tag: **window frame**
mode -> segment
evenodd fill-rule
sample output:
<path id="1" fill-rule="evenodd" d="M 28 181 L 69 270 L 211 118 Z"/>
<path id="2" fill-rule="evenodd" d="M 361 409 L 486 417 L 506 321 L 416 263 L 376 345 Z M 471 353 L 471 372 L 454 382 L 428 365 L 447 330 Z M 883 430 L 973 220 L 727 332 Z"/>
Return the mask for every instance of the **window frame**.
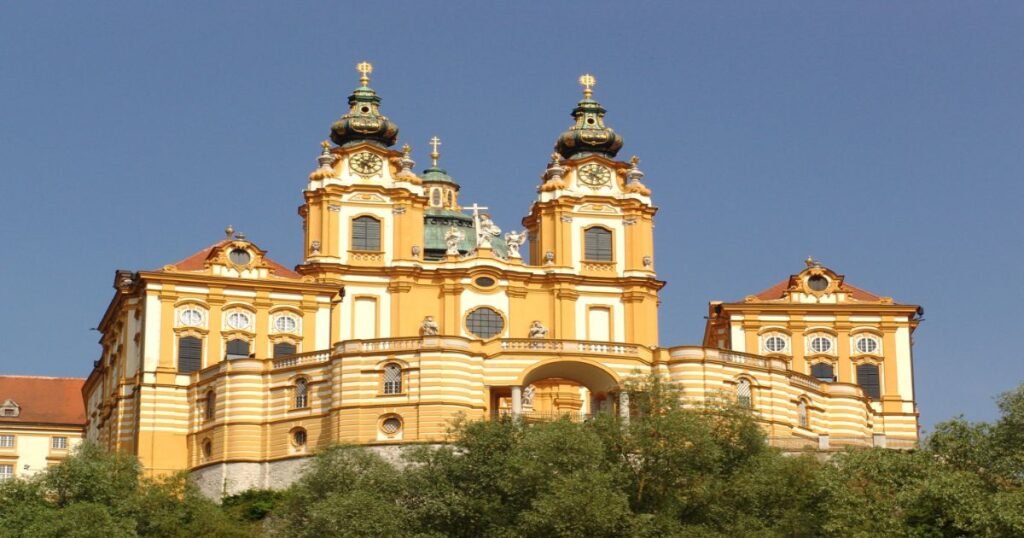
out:
<path id="1" fill-rule="evenodd" d="M 381 372 L 381 394 L 388 396 L 400 395 L 404 393 L 405 384 L 404 382 L 405 370 L 400 364 L 393 362 L 389 362 L 382 367 Z M 397 379 L 393 378 L 389 379 L 389 373 L 396 372 Z"/>
<path id="2" fill-rule="evenodd" d="M 176 345 L 177 345 L 177 369 L 178 373 L 189 374 L 203 369 L 204 343 L 204 338 L 198 335 L 190 333 L 178 334 Z M 188 357 L 187 360 L 196 360 L 196 367 L 193 369 L 186 369 L 182 368 L 183 354 L 182 342 L 186 340 L 198 342 L 198 355 L 195 357 Z M 191 345 L 188 347 L 191 349 Z"/>
<path id="3" fill-rule="evenodd" d="M 303 377 L 298 377 L 292 385 L 293 395 L 292 402 L 295 409 L 305 409 L 309 407 L 309 381 Z"/>
<path id="4" fill-rule="evenodd" d="M 249 358 L 252 354 L 252 343 L 249 339 L 236 336 L 230 336 L 225 343 L 225 360 L 236 360 Z M 237 349 L 233 353 L 231 349 L 232 344 L 239 342 L 244 343 L 246 346 L 246 354 L 237 353 Z"/>
<path id="5" fill-rule="evenodd" d="M 215 390 L 209 389 L 204 396 L 203 403 L 204 401 L 203 413 L 204 421 L 208 422 L 216 420 L 216 407 L 217 399 Z"/>
<path id="6" fill-rule="evenodd" d="M 808 375 L 820 381 L 829 383 L 836 382 L 836 365 L 829 361 L 817 361 L 809 365 Z M 814 369 L 818 366 L 828 366 L 831 374 L 828 380 L 827 380 L 814 374 Z"/>
<path id="7" fill-rule="evenodd" d="M 473 338 L 478 338 L 485 341 L 489 341 L 497 338 L 501 338 L 506 332 L 508 328 L 508 321 L 503 312 L 493 306 L 485 305 L 478 305 L 472 307 L 466 311 L 463 320 L 464 329 L 469 336 Z M 501 322 L 500 328 L 493 334 L 489 336 L 484 336 L 472 330 L 472 325 L 470 319 L 473 314 L 483 310 L 488 310 L 497 315 Z"/>
<path id="8" fill-rule="evenodd" d="M 67 436 L 51 436 L 51 450 L 68 450 L 68 442 L 69 440 Z M 61 443 L 58 443 L 58 439 L 62 441 Z M 56 446 L 60 444 L 63 446 Z"/>
<path id="9" fill-rule="evenodd" d="M 15 469 L 16 465 L 13 463 L 5 463 L 0 463 L 0 482 L 2 482 L 14 479 L 16 477 L 15 473 Z M 3 472 L 7 468 L 11 469 L 9 473 Z"/>
<path id="10" fill-rule="evenodd" d="M 881 401 L 883 390 L 882 368 L 880 364 L 872 361 L 863 361 L 855 364 L 854 369 L 856 377 L 855 382 L 862 390 L 865 397 L 872 401 Z M 871 385 L 865 386 L 862 382 L 862 368 L 873 368 L 875 376 L 876 382 L 873 386 L 876 392 L 873 396 L 868 389 Z"/>
<path id="11" fill-rule="evenodd" d="M 740 378 L 736 380 L 736 387 L 735 391 L 736 401 L 739 406 L 748 409 L 753 409 L 754 397 L 754 386 L 752 381 L 746 378 Z M 747 394 L 743 395 L 743 389 L 745 386 Z"/>
<path id="12" fill-rule="evenodd" d="M 17 448 L 17 436 L 14 434 L 0 434 L 0 449 L 12 449 Z"/>

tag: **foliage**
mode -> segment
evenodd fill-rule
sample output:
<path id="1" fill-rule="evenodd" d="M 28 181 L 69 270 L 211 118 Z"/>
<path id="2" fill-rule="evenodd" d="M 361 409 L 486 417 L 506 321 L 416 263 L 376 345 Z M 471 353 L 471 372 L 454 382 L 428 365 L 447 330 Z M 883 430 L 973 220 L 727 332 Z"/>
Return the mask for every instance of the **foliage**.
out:
<path id="1" fill-rule="evenodd" d="M 319 452 L 296 483 L 283 492 L 253 490 L 224 498 L 221 507 L 201 497 L 181 475 L 158 480 L 142 478 L 137 461 L 85 446 L 62 465 L 32 479 L 10 481 L 0 486 L 0 536 L 80 537 L 165 536 L 518 537 L 522 536 L 587 537 L 867 537 L 872 536 L 949 537 L 1024 537 L 1024 386 L 998 398 L 1002 417 L 994 423 L 970 423 L 959 417 L 938 425 L 919 451 L 859 449 L 824 457 L 820 454 L 786 455 L 768 446 L 762 429 L 750 411 L 723 401 L 686 403 L 678 389 L 654 376 L 630 381 L 631 419 L 602 415 L 582 423 L 567 420 L 533 423 L 507 418 L 490 421 L 455 421 L 447 446 L 409 449 L 401 462 L 389 461 L 369 448 L 337 446 Z"/>

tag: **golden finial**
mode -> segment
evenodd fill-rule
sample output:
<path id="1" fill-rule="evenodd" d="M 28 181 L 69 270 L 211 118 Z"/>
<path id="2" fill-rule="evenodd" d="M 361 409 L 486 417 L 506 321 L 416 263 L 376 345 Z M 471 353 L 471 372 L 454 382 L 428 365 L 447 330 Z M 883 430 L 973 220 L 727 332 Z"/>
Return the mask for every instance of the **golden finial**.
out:
<path id="1" fill-rule="evenodd" d="M 635 155 L 634 155 L 630 157 L 630 162 L 633 168 L 637 168 L 640 161 L 639 157 Z"/>
<path id="2" fill-rule="evenodd" d="M 556 164 L 560 163 L 561 159 L 561 155 L 556 151 L 551 154 L 551 163 Z"/>
<path id="3" fill-rule="evenodd" d="M 809 268 L 819 264 L 810 256 L 808 256 L 805 261 L 805 265 Z"/>
<path id="4" fill-rule="evenodd" d="M 224 231 L 227 239 L 231 239 L 235 231 L 232 225 L 229 224 L 225 229 Z"/>
<path id="5" fill-rule="evenodd" d="M 325 140 L 323 141 L 322 141 L 320 145 L 322 149 L 322 154 L 328 154 L 330 150 L 330 145 L 329 141 Z"/>
<path id="6" fill-rule="evenodd" d="M 592 87 L 596 84 L 596 80 L 594 76 L 590 73 L 586 73 L 579 77 L 578 81 L 584 88 L 584 93 L 583 91 L 584 98 L 589 99 L 592 95 Z"/>
<path id="7" fill-rule="evenodd" d="M 403 156 L 408 159 L 411 153 L 411 146 L 407 143 L 402 146 L 402 147 Z"/>
<path id="8" fill-rule="evenodd" d="M 361 72 L 360 82 L 362 86 L 367 86 L 369 82 L 369 75 L 373 70 L 373 65 L 366 61 L 364 61 L 357 64 L 356 69 L 360 74 Z"/>
<path id="9" fill-rule="evenodd" d="M 438 152 L 438 148 L 441 144 L 440 140 L 437 136 L 433 136 L 430 141 L 430 144 L 433 148 L 430 156 L 432 160 L 432 167 L 436 168 L 438 163 L 438 158 L 440 157 L 440 153 Z"/>

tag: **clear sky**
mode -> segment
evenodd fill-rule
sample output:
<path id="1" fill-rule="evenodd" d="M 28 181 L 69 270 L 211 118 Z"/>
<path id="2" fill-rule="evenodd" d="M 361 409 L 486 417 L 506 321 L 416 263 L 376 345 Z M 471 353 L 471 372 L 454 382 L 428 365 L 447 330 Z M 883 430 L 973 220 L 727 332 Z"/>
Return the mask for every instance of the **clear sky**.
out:
<path id="1" fill-rule="evenodd" d="M 662 292 L 662 345 L 699 344 L 708 300 L 739 300 L 799 271 L 811 254 L 860 287 L 926 308 L 926 320 L 915 334 L 916 383 L 924 426 L 960 413 L 977 420 L 996 417 L 993 396 L 1024 381 L 1022 204 L 1024 200 L 1024 6 L 1018 2 L 506 2 L 354 2 L 6 2 L 0 9 L 0 371 L 5 373 L 86 376 L 100 351 L 95 328 L 111 296 L 114 269 L 158 269 L 218 240 L 229 222 L 285 265 L 298 264 L 301 248 L 300 193 L 331 123 L 346 110 L 346 97 L 358 83 L 353 65 L 364 58 L 376 65 L 372 83 L 422 169 L 432 134 L 442 137 L 442 164 L 463 186 L 461 201 L 488 205 L 502 229 L 520 228 L 556 136 L 569 125 L 569 113 L 581 95 L 575 79 L 585 71 L 597 75 L 595 97 L 609 110 L 606 122 L 625 137 L 624 158 L 637 153 L 658 207 L 656 269 L 668 285 Z"/>

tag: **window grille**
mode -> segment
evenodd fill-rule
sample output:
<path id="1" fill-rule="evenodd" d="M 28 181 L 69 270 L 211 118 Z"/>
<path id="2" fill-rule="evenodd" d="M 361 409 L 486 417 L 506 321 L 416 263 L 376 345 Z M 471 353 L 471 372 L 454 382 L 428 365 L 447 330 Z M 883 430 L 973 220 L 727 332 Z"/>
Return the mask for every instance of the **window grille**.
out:
<path id="1" fill-rule="evenodd" d="M 588 261 L 612 261 L 612 234 L 609 230 L 598 227 L 592 227 L 585 230 L 584 235 L 584 259 Z"/>
<path id="2" fill-rule="evenodd" d="M 15 435 L 0 435 L 0 448 L 13 448 L 15 445 Z"/>
<path id="3" fill-rule="evenodd" d="M 189 373 L 201 369 L 202 353 L 202 340 L 196 337 L 190 336 L 184 336 L 179 339 L 178 371 L 182 373 Z"/>
<path id="4" fill-rule="evenodd" d="M 394 417 L 389 417 L 383 421 L 381 425 L 381 429 L 385 434 L 389 435 L 393 435 L 399 432 L 401 428 L 402 424 L 398 418 Z"/>
<path id="5" fill-rule="evenodd" d="M 864 337 L 860 337 L 856 342 L 856 348 L 860 353 L 869 354 L 875 354 L 879 347 L 878 341 L 875 337 L 866 336 Z"/>
<path id="6" fill-rule="evenodd" d="M 53 449 L 62 450 L 67 449 L 67 437 L 59 436 L 52 438 L 52 443 L 51 445 Z"/>
<path id="7" fill-rule="evenodd" d="M 306 380 L 299 378 L 295 384 L 295 408 L 305 408 L 308 404 L 308 386 Z"/>
<path id="8" fill-rule="evenodd" d="M 235 339 L 227 342 L 226 357 L 228 359 L 235 359 L 248 358 L 250 354 L 248 341 L 239 339 Z"/>
<path id="9" fill-rule="evenodd" d="M 352 222 L 352 249 L 360 251 L 372 251 L 376 252 L 380 251 L 380 221 L 372 217 L 366 216 L 356 218 Z"/>
<path id="10" fill-rule="evenodd" d="M 816 353 L 828 353 L 832 348 L 832 344 L 831 340 L 827 337 L 821 336 L 817 336 L 812 338 L 810 344 L 812 351 Z"/>
<path id="11" fill-rule="evenodd" d="M 780 336 L 769 336 L 765 341 L 765 348 L 770 352 L 780 352 L 784 351 L 786 347 L 786 343 L 785 339 Z"/>
<path id="12" fill-rule="evenodd" d="M 816 378 L 821 381 L 832 382 L 835 380 L 834 373 L 834 369 L 832 365 L 828 363 L 817 363 L 811 366 L 811 376 Z"/>
<path id="13" fill-rule="evenodd" d="M 467 316 L 467 328 L 469 332 L 481 338 L 487 339 L 499 334 L 504 330 L 504 319 L 494 310 L 487 307 L 482 307 L 474 310 Z"/>
<path id="14" fill-rule="evenodd" d="M 737 403 L 742 407 L 748 408 L 752 407 L 752 391 L 750 381 L 741 378 L 737 384 Z"/>
<path id="15" fill-rule="evenodd" d="M 293 434 L 293 442 L 296 447 L 302 447 L 306 445 L 307 441 L 307 435 L 306 431 L 302 429 L 297 429 Z"/>
<path id="16" fill-rule="evenodd" d="M 402 372 L 400 367 L 394 364 L 390 364 L 384 367 L 384 394 L 400 394 L 402 391 Z"/>
<path id="17" fill-rule="evenodd" d="M 856 370 L 857 374 L 857 382 L 862 388 L 866 396 L 872 399 L 880 399 L 880 383 L 878 366 L 873 364 L 862 364 L 857 366 Z"/>

